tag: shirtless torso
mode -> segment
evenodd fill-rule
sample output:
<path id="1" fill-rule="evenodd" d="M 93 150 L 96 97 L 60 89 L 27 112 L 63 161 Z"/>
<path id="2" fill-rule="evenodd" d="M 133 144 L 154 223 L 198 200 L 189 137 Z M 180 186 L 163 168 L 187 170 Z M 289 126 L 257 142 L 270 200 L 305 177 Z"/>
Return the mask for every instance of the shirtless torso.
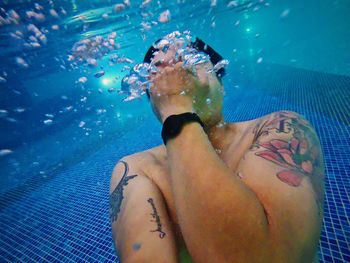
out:
<path id="1" fill-rule="evenodd" d="M 322 223 L 323 185 L 324 170 L 322 152 L 316 135 L 305 119 L 296 113 L 284 111 L 275 113 L 250 121 L 229 124 L 225 141 L 216 152 L 231 171 L 233 177 L 239 178 L 247 187 L 253 191 L 263 205 L 269 228 L 270 243 L 262 246 L 266 247 L 266 258 L 261 258 L 261 262 L 314 262 Z M 121 257 L 122 263 L 135 262 L 187 262 L 184 255 L 187 243 L 182 231 L 173 194 L 166 146 L 162 145 L 151 149 L 125 157 L 117 164 L 111 179 L 111 204 L 110 208 L 115 245 Z M 227 262 L 254 262 L 246 260 L 254 258 L 255 249 L 245 245 L 234 261 L 227 258 Z M 198 250 L 188 248 L 188 252 L 195 262 L 202 262 Z M 203 253 L 207 253 L 205 243 L 197 244 L 191 248 L 201 246 Z M 254 227 L 250 227 L 252 232 L 245 235 L 254 235 Z M 218 262 L 223 262 L 218 256 Z M 220 235 L 220 228 L 216 234 Z"/>
<path id="2" fill-rule="evenodd" d="M 158 186 L 163 195 L 166 202 L 168 208 L 169 214 L 171 220 L 174 225 L 175 230 L 175 234 L 180 245 L 184 245 L 180 227 L 178 222 L 177 215 L 175 207 L 174 199 L 171 193 L 171 189 L 166 149 L 164 145 L 159 146 L 138 154 L 145 156 L 142 158 L 145 162 L 144 167 L 145 174 Z M 253 122 L 240 123 L 230 124 L 232 129 L 234 125 L 236 129 L 238 129 L 242 135 L 240 138 L 235 138 L 228 147 L 228 148 L 217 151 L 222 160 L 230 167 L 230 163 L 234 162 L 243 157 L 243 153 L 251 146 L 252 138 L 248 138 L 253 133 L 246 132 L 253 126 L 250 124 L 255 123 L 255 119 Z M 231 146 L 235 145 L 235 149 L 241 149 L 242 156 L 236 155 L 236 158 L 232 158 L 229 151 Z"/>

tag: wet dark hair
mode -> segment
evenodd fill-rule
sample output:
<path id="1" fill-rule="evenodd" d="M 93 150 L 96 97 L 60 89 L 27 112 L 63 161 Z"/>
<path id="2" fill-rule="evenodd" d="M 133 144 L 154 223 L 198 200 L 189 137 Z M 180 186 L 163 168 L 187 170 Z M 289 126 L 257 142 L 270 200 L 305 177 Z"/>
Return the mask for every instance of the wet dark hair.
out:
<path id="1" fill-rule="evenodd" d="M 210 58 L 210 60 L 214 66 L 216 64 L 220 61 L 223 60 L 223 57 L 213 49 L 213 48 L 197 37 L 196 38 L 195 42 L 191 42 L 192 47 L 199 51 L 206 53 Z M 153 46 L 155 45 L 161 41 L 163 39 L 158 39 L 147 51 L 144 58 L 143 62 L 146 63 L 151 63 L 152 60 L 155 55 L 155 51 L 156 52 L 160 50 L 156 48 Z M 226 72 L 224 68 L 220 68 L 216 73 L 216 75 L 221 84 L 222 78 L 225 74 Z M 146 89 L 146 93 L 148 98 L 150 99 L 149 89 Z"/>

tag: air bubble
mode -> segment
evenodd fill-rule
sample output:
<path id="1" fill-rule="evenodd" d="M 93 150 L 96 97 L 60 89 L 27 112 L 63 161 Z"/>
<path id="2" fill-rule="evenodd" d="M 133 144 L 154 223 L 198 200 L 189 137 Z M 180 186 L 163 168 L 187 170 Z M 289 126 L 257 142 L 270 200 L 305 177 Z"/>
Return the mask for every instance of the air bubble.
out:
<path id="1" fill-rule="evenodd" d="M 125 5 L 123 4 L 116 4 L 114 7 L 114 11 L 118 13 L 119 12 L 123 11 L 125 9 Z"/>
<path id="2" fill-rule="evenodd" d="M 290 9 L 286 9 L 281 13 L 280 17 L 283 18 L 285 18 L 289 15 L 290 11 Z"/>
<path id="3" fill-rule="evenodd" d="M 104 71 L 100 71 L 96 73 L 93 75 L 97 78 L 99 78 L 105 75 L 105 72 Z"/>
<path id="4" fill-rule="evenodd" d="M 78 81 L 80 83 L 86 83 L 88 79 L 85 77 L 80 77 Z"/>
<path id="5" fill-rule="evenodd" d="M 0 152 L 0 156 L 3 156 L 8 155 L 12 153 L 13 153 L 13 151 L 9 149 L 1 149 Z"/>
<path id="6" fill-rule="evenodd" d="M 0 118 L 6 117 L 8 115 L 8 111 L 6 110 L 0 109 Z"/>
<path id="7" fill-rule="evenodd" d="M 161 23 L 165 23 L 169 22 L 171 18 L 171 14 L 169 10 L 166 10 L 160 14 L 158 20 Z"/>
<path id="8" fill-rule="evenodd" d="M 178 31 L 174 31 L 161 39 L 158 43 L 154 45 L 154 48 L 161 50 L 165 53 L 170 47 L 174 47 L 175 51 L 174 59 L 169 64 L 175 64 L 181 60 L 183 63 L 183 68 L 192 70 L 194 73 L 196 70 L 196 65 L 203 64 L 210 62 L 210 58 L 208 54 L 199 51 L 192 47 L 192 37 L 189 30 L 181 33 Z M 129 96 L 123 101 L 128 101 L 139 97 L 145 93 L 145 90 L 151 90 L 151 85 L 149 78 L 152 74 L 156 74 L 158 70 L 153 60 L 149 63 L 144 63 L 136 64 L 122 80 L 121 85 L 121 93 L 127 94 Z M 216 72 L 228 65 L 228 60 L 221 60 L 208 72 Z M 109 59 L 120 63 L 122 60 L 129 63 L 128 58 L 120 58 L 116 55 L 115 55 Z"/>
<path id="9" fill-rule="evenodd" d="M 54 122 L 50 119 L 46 119 L 48 120 L 44 120 L 43 123 L 46 125 L 50 125 Z"/>

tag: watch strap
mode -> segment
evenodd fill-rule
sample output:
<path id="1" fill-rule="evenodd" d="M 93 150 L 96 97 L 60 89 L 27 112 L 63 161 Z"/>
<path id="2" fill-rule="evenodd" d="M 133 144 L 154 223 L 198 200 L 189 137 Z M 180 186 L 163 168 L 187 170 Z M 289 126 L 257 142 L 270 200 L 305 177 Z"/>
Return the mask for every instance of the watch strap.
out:
<path id="1" fill-rule="evenodd" d="M 167 117 L 163 124 L 161 135 L 165 146 L 168 140 L 176 137 L 180 133 L 182 129 L 185 124 L 193 122 L 198 122 L 204 129 L 204 125 L 203 123 L 197 114 L 192 112 L 188 112 L 176 115 L 171 115 Z"/>

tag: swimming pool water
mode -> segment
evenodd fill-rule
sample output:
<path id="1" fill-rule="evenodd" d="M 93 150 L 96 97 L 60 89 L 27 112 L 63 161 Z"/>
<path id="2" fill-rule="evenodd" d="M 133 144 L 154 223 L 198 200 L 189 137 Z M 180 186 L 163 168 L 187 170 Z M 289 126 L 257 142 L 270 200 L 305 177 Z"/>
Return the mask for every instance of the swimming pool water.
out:
<path id="1" fill-rule="evenodd" d="M 0 83 L 0 108 L 8 111 L 7 115 L 0 118 L 1 129 L 0 148 L 13 150 L 11 154 L 0 156 L 0 262 L 119 262 L 113 247 L 108 216 L 108 195 L 110 174 L 117 160 L 126 155 L 161 144 L 160 126 L 145 99 L 122 103 L 122 96 L 105 91 L 111 86 L 105 86 L 92 76 L 99 68 L 90 68 L 80 65 L 76 68 L 70 68 L 66 58 L 75 42 L 84 37 L 114 30 L 120 34 L 121 49 L 116 51 L 138 61 L 150 43 L 178 25 L 180 29 L 188 28 L 215 47 L 231 61 L 224 83 L 226 92 L 224 114 L 227 121 L 235 122 L 255 118 L 280 110 L 290 110 L 302 113 L 314 126 L 322 143 L 326 167 L 326 188 L 325 213 L 319 251 L 320 262 L 350 262 L 350 84 L 350 53 L 346 48 L 350 35 L 344 14 L 350 9 L 345 1 L 321 2 L 287 1 L 283 4 L 271 0 L 268 8 L 257 1 L 240 1 L 241 9 L 227 9 L 228 1 L 218 1 L 217 7 L 210 8 L 210 1 L 162 1 L 162 6 L 150 7 L 155 16 L 169 7 L 173 19 L 167 24 L 156 26 L 149 32 L 143 33 L 139 30 L 140 15 L 139 2 L 131 2 L 133 6 L 125 10 L 130 19 L 122 15 L 109 16 L 114 23 L 99 18 L 112 3 L 109 1 L 55 1 L 57 9 L 62 5 L 67 12 L 67 16 L 51 23 L 51 18 L 42 25 L 48 27 L 57 22 L 65 30 L 47 34 L 48 42 L 40 51 L 26 50 L 7 35 L 14 30 L 15 25 L 0 26 L 0 72 L 7 71 L 7 83 Z M 20 14 L 34 5 L 28 1 L 0 1 L 2 8 L 18 10 Z M 108 74 L 122 76 L 121 66 L 108 67 L 108 63 L 102 59 L 101 64 Z M 13 60 L 16 56 L 25 57 L 30 64 L 28 68 L 17 68 Z M 54 115 L 52 125 L 44 125 L 45 113 Z M 76 79 L 86 75 L 89 81 L 84 85 L 76 84 Z M 75 18 L 84 13 L 89 22 L 81 23 Z M 189 16 L 181 17 L 179 2 L 184 2 L 181 10 Z M 15 111 L 19 107 L 25 108 L 24 112 Z M 280 16 L 289 9 L 287 17 Z M 320 14 L 312 14 L 316 7 Z M 147 36 L 144 43 L 141 35 Z M 60 68 L 63 63 L 67 69 Z"/>

